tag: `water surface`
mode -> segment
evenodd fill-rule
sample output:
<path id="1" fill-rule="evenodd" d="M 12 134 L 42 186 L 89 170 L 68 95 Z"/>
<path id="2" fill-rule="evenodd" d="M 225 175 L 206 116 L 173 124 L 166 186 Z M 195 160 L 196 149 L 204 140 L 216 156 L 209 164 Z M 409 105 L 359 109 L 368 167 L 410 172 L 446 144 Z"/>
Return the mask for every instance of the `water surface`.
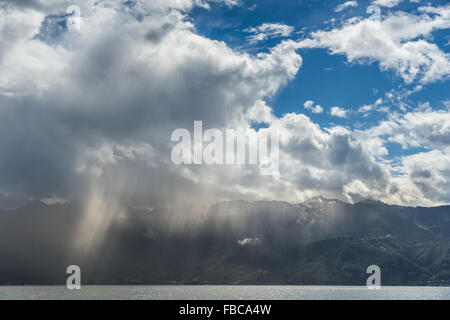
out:
<path id="1" fill-rule="evenodd" d="M 84 300 L 101 299 L 115 299 L 122 300 L 126 299 L 139 300 L 168 300 L 172 299 L 191 300 L 298 300 L 315 300 L 319 299 L 334 300 L 354 300 L 381 299 L 422 300 L 426 299 L 441 300 L 450 300 L 450 287 L 383 287 L 379 290 L 370 290 L 365 287 L 341 286 L 85 286 L 80 290 L 69 290 L 65 287 L 59 286 L 0 286 L 0 299 L 19 299 L 23 300 L 30 299 L 80 299 Z"/>

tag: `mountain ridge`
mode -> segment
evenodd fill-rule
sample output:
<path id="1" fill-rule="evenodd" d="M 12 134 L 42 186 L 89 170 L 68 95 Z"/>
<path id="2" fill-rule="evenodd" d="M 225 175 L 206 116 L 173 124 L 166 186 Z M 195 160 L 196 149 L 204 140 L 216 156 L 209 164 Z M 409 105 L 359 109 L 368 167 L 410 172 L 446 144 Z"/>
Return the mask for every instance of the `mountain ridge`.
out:
<path id="1" fill-rule="evenodd" d="M 0 258 L 0 284 L 65 284 L 65 268 L 71 264 L 79 264 L 83 271 L 83 281 L 87 284 L 291 284 L 365 285 L 365 269 L 372 264 L 380 265 L 383 283 L 387 285 L 450 285 L 450 206 L 425 207 L 405 207 L 363 202 L 355 204 L 320 198 L 298 204 L 273 201 L 228 201 L 214 204 L 203 217 L 186 216 L 187 212 L 172 213 L 158 207 L 148 211 L 127 207 L 125 217 L 112 221 L 96 251 L 88 255 L 74 252 L 73 242 L 78 236 L 79 224 L 83 215 L 83 204 L 76 203 L 48 205 L 44 203 L 35 204 L 13 210 L 0 210 Z M 175 228 L 173 224 L 182 218 L 187 222 Z"/>

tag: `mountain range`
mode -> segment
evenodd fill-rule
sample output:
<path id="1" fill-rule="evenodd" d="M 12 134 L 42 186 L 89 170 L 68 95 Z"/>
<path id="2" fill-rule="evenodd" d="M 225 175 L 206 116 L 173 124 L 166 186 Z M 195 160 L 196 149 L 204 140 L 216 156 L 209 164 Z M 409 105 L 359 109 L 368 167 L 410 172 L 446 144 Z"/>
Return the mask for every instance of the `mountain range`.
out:
<path id="1" fill-rule="evenodd" d="M 354 204 L 317 197 L 299 204 L 273 201 L 234 201 L 217 203 L 201 214 L 192 215 L 190 211 L 173 213 L 164 208 L 127 208 L 107 225 L 95 246 L 86 251 L 73 249 L 77 238 L 91 236 L 80 233 L 79 225 L 83 218 L 83 203 L 71 203 L 48 205 L 41 202 L 34 202 L 14 210 L 0 210 L 0 284 L 63 284 L 68 276 L 65 272 L 68 265 L 76 264 L 81 267 L 83 284 L 274 284 L 307 285 L 365 285 L 368 275 L 365 271 L 369 265 L 379 265 L 382 285 L 450 285 L 450 205 L 430 208 L 394 206 L 375 201 L 365 201 Z"/>

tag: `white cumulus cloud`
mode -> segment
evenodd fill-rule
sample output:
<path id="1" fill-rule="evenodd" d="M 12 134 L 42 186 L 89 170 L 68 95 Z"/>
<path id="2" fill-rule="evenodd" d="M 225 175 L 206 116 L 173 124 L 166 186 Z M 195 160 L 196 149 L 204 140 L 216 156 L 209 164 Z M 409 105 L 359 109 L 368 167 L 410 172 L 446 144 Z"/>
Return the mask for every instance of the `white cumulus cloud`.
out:
<path id="1" fill-rule="evenodd" d="M 391 8 L 397 6 L 403 0 L 376 0 L 371 3 L 374 5 Z"/>
<path id="2" fill-rule="evenodd" d="M 285 37 L 289 37 L 294 30 L 294 27 L 279 23 L 265 23 L 257 27 L 253 27 L 245 29 L 244 31 L 253 34 L 248 37 L 251 43 L 255 43 L 261 41 L 274 38 Z"/>
<path id="3" fill-rule="evenodd" d="M 450 75 L 450 59 L 449 54 L 444 52 L 435 44 L 429 41 L 428 37 L 434 30 L 450 28 L 450 5 L 435 7 L 419 7 L 420 14 L 409 14 L 402 12 L 395 12 L 380 20 L 369 18 L 353 18 L 348 20 L 341 26 L 329 31 L 317 31 L 312 33 L 309 39 L 300 40 L 298 44 L 298 48 L 328 48 L 332 54 L 344 54 L 350 62 L 378 62 L 382 70 L 393 70 L 408 83 L 415 81 L 427 83 L 445 79 Z"/>
<path id="4" fill-rule="evenodd" d="M 330 113 L 333 117 L 334 116 L 338 117 L 343 118 L 347 117 L 348 110 L 346 110 L 340 107 L 336 106 L 335 106 L 331 108 Z"/>
<path id="5" fill-rule="evenodd" d="M 359 6 L 357 1 L 348 1 L 338 5 L 334 10 L 336 12 L 341 12 L 348 8 L 355 7 Z"/>
<path id="6" fill-rule="evenodd" d="M 312 112 L 313 113 L 317 113 L 315 114 L 321 113 L 323 112 L 323 108 L 320 105 L 314 104 L 314 101 L 309 100 L 304 103 L 305 110 L 306 109 Z"/>

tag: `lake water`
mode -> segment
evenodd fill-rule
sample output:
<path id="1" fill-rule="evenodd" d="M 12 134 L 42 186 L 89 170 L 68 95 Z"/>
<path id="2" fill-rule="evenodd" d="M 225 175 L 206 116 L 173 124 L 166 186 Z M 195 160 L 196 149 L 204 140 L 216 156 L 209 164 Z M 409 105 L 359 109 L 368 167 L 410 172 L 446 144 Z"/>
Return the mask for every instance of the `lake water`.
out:
<path id="1" fill-rule="evenodd" d="M 162 300 L 178 299 L 185 300 L 307 300 L 315 300 L 319 299 L 334 300 L 398 299 L 405 300 L 413 299 L 418 300 L 430 299 L 437 300 L 450 300 L 450 287 L 383 287 L 379 290 L 370 290 L 365 287 L 337 286 L 85 286 L 80 290 L 69 290 L 65 287 L 59 286 L 0 286 L 0 299 L 62 299 L 66 300 L 75 299 L 89 300 L 103 299 Z"/>

